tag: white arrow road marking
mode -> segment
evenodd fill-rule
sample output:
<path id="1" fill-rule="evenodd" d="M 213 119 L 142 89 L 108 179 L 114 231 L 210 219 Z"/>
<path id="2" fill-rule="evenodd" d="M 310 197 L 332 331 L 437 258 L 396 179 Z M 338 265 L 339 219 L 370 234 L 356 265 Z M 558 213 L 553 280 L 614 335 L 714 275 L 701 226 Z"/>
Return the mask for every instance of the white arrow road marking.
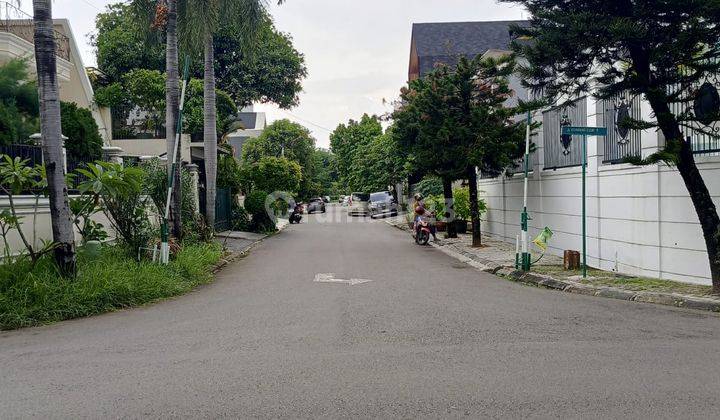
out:
<path id="1" fill-rule="evenodd" d="M 348 280 L 346 279 L 336 278 L 334 273 L 319 273 L 315 275 L 314 282 L 323 283 L 338 283 L 351 285 L 351 286 L 365 283 L 373 281 L 368 279 L 359 279 L 353 278 Z"/>

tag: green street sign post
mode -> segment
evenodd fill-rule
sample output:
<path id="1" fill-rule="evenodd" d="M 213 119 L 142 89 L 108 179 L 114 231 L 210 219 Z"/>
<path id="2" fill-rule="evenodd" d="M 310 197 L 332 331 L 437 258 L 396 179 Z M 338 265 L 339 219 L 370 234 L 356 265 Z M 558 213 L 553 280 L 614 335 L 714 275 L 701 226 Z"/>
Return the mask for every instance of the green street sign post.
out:
<path id="1" fill-rule="evenodd" d="M 587 157 L 587 136 L 607 136 L 607 129 L 604 127 L 580 127 L 566 126 L 562 128 L 561 135 L 577 135 L 582 136 L 582 215 L 582 250 L 583 256 L 582 269 L 583 277 L 587 278 L 587 257 L 586 234 L 586 179 Z"/>

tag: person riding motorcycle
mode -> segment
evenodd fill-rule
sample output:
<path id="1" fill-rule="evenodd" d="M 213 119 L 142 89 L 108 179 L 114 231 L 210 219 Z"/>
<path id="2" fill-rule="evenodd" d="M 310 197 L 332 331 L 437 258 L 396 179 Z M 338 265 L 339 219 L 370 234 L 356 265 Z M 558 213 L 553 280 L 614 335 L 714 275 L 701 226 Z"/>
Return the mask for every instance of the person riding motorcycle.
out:
<path id="1" fill-rule="evenodd" d="M 415 234 L 419 233 L 420 226 L 419 222 L 423 220 L 423 219 L 428 213 L 425 207 L 424 200 L 422 194 L 418 193 L 414 195 L 415 201 L 415 218 L 414 222 L 415 228 Z M 427 223 L 433 238 L 433 241 L 437 241 L 436 230 L 436 226 L 431 223 Z M 431 212 L 429 216 L 434 216 Z"/>

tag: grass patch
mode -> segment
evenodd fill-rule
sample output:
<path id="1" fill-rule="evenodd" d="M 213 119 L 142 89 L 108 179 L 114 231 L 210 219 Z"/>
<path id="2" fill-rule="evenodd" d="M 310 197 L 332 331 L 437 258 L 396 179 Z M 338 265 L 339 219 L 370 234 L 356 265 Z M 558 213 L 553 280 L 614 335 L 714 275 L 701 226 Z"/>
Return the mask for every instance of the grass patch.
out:
<path id="1" fill-rule="evenodd" d="M 587 269 L 588 279 L 579 281 L 584 284 L 600 286 L 608 286 L 633 291 L 647 291 L 656 292 L 677 293 L 698 296 L 708 296 L 712 294 L 712 286 L 690 284 L 673 281 L 652 278 L 628 276 L 606 271 L 595 269 Z M 566 270 L 561 266 L 553 265 L 551 266 L 541 266 L 533 267 L 533 271 L 542 274 L 546 274 L 559 279 L 567 279 L 571 277 L 583 275 L 580 270 Z"/>
<path id="2" fill-rule="evenodd" d="M 114 246 L 103 247 L 102 254 L 93 258 L 81 252 L 78 256 L 78 275 L 76 279 L 63 279 L 58 275 L 52 260 L 48 258 L 41 260 L 34 268 L 26 261 L 0 266 L 0 329 L 5 330 L 44 324 L 57 321 L 87 316 L 139 305 L 188 292 L 197 286 L 213 280 L 209 268 L 221 258 L 222 250 L 218 244 L 193 244 L 184 246 L 175 259 L 165 266 L 150 262 L 135 262 L 122 247 Z"/>

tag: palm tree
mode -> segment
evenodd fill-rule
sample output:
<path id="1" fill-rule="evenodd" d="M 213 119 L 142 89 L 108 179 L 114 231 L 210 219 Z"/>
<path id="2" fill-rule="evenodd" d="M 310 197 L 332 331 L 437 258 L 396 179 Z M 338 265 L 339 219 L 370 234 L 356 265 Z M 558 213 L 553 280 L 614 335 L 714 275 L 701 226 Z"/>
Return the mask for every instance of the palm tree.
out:
<path id="1" fill-rule="evenodd" d="M 57 76 L 55 33 L 53 26 L 51 0 L 33 0 L 34 42 L 38 84 L 43 155 L 47 176 L 53 240 L 56 244 L 54 255 L 61 272 L 66 275 L 75 275 L 76 258 L 73 227 L 69 207 L 68 195 L 63 162 L 59 90 Z"/>
<path id="2" fill-rule="evenodd" d="M 172 155 L 175 147 L 176 129 L 176 124 L 178 116 L 179 100 L 179 70 L 177 28 L 177 0 L 167 0 L 166 46 L 166 138 L 168 163 L 167 165 L 168 177 L 174 177 L 173 190 L 173 199 L 171 204 L 172 224 L 173 235 L 177 238 L 182 238 L 182 226 L 181 207 L 182 200 L 181 191 L 180 164 L 176 165 L 174 173 L 172 173 Z M 178 144 L 176 159 L 180 163 L 181 148 Z"/>
<path id="3" fill-rule="evenodd" d="M 217 123 L 213 42 L 214 36 L 223 23 L 231 23 L 238 26 L 244 35 L 245 40 L 248 45 L 265 14 L 265 0 L 198 0 L 190 2 L 186 0 L 187 16 L 184 20 L 186 33 L 185 38 L 190 45 L 195 45 L 198 50 L 201 44 L 204 55 L 204 149 L 206 188 L 206 219 L 208 226 L 214 226 L 215 214 L 217 163 Z"/>
<path id="4" fill-rule="evenodd" d="M 166 53 L 166 116 L 165 120 L 166 136 L 166 148 L 168 160 L 167 168 L 168 176 L 174 176 L 173 191 L 173 198 L 171 205 L 172 232 L 175 237 L 181 238 L 182 234 L 181 201 L 182 203 L 180 173 L 180 165 L 177 165 L 173 175 L 171 163 L 175 144 L 179 102 L 179 82 L 178 21 L 179 9 L 186 6 L 187 0 L 132 0 L 131 4 L 134 15 L 147 35 L 147 42 L 156 42 L 155 36 L 158 30 L 164 29 L 165 33 Z M 182 148 L 178 145 L 176 158 L 179 163 Z"/>

